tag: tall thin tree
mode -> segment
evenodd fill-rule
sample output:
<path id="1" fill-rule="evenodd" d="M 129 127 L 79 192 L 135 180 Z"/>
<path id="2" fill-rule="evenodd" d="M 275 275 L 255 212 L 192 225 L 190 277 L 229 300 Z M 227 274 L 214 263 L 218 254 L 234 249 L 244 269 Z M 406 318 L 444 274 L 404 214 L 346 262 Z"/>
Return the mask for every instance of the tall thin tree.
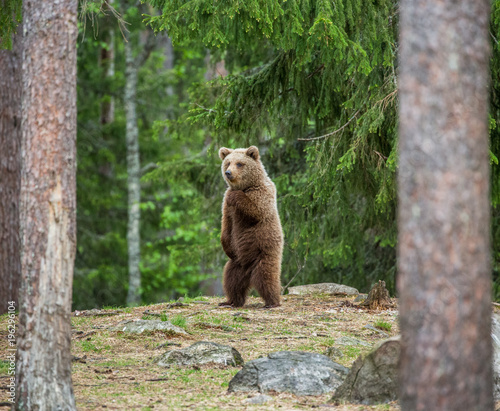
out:
<path id="1" fill-rule="evenodd" d="M 140 182 L 141 172 L 139 137 L 139 131 L 137 121 L 137 93 L 138 73 L 139 69 L 147 60 L 156 43 L 153 33 L 149 30 L 141 33 L 143 40 L 140 44 L 142 51 L 135 57 L 133 49 L 138 47 L 137 33 L 133 33 L 125 44 L 125 59 L 126 65 L 125 78 L 126 82 L 124 94 L 126 118 L 126 133 L 128 189 L 128 220 L 127 235 L 128 253 L 129 285 L 127 299 L 127 305 L 138 305 L 141 300 L 140 290 L 141 284 L 140 261 L 140 214 L 141 186 Z"/>
<path id="2" fill-rule="evenodd" d="M 398 256 L 401 330 L 403 347 L 400 365 L 401 391 L 402 410 L 493 410 L 491 361 L 490 246 L 488 132 L 489 26 L 490 0 L 446 0 L 438 2 L 427 0 L 402 0 L 401 5 L 400 38 L 400 150 L 398 183 L 399 187 L 399 235 Z"/>
<path id="3" fill-rule="evenodd" d="M 73 270 L 76 242 L 76 70 L 77 0 L 61 0 L 56 2 L 23 2 L 23 23 L 24 27 L 22 77 L 23 96 L 22 105 L 22 154 L 20 219 L 21 225 L 22 253 L 21 257 L 22 271 L 18 345 L 16 410 L 76 409 L 72 386 L 70 346 L 71 332 L 70 320 Z"/>
<path id="4" fill-rule="evenodd" d="M 140 271 L 140 202 L 141 196 L 140 173 L 139 132 L 137 122 L 136 98 L 138 69 L 137 62 L 133 55 L 133 47 L 131 41 L 125 42 L 125 53 L 126 69 L 125 76 L 126 82 L 124 95 L 126 116 L 126 134 L 128 189 L 128 220 L 127 237 L 128 251 L 129 285 L 127 299 L 127 304 L 132 305 L 137 305 L 140 301 L 141 276 Z"/>
<path id="5" fill-rule="evenodd" d="M 14 301 L 18 305 L 18 290 L 21 273 L 20 252 L 19 219 L 20 179 L 21 164 L 20 160 L 21 128 L 21 49 L 20 35 L 14 37 L 14 46 L 12 50 L 0 50 L 0 245 L 0 314 L 7 312 L 7 301 Z"/>

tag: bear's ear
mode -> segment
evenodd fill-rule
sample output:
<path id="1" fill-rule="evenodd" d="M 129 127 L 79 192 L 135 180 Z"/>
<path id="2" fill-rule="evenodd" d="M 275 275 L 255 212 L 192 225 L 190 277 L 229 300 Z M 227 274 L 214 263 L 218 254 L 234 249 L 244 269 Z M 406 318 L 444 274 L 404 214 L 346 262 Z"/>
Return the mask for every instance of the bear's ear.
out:
<path id="1" fill-rule="evenodd" d="M 252 158 L 257 161 L 259 158 L 259 151 L 257 147 L 255 146 L 250 146 L 246 151 L 246 155 Z"/>
<path id="2" fill-rule="evenodd" d="M 234 150 L 223 147 L 219 150 L 219 156 L 221 160 L 224 160 L 226 156 L 230 154 L 230 153 Z"/>

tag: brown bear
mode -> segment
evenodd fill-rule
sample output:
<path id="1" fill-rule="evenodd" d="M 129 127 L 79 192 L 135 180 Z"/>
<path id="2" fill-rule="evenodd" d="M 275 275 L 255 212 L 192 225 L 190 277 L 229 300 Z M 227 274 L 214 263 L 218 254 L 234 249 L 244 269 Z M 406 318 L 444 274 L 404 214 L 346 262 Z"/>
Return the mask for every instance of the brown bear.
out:
<path id="1" fill-rule="evenodd" d="M 228 186 L 226 190 L 222 207 L 222 218 L 221 241 L 224 251 L 229 258 L 224 268 L 224 289 L 227 299 L 221 306 L 240 307 L 244 305 L 250 287 L 254 287 L 264 300 L 266 308 L 276 307 L 280 305 L 281 284 L 280 280 L 283 245 L 283 235 L 277 206 L 275 185 L 268 176 L 260 159 L 258 147 L 252 146 L 246 149 L 235 149 L 221 148 L 218 153 L 222 161 L 222 174 Z"/>

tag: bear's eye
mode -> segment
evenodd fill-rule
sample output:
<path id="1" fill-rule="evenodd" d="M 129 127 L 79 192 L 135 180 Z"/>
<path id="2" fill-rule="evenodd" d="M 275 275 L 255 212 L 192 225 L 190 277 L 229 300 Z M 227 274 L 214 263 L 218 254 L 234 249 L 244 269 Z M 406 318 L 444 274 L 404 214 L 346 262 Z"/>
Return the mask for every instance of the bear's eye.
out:
<path id="1" fill-rule="evenodd" d="M 238 168 L 240 168 L 244 165 L 242 163 L 238 163 L 236 164 Z"/>

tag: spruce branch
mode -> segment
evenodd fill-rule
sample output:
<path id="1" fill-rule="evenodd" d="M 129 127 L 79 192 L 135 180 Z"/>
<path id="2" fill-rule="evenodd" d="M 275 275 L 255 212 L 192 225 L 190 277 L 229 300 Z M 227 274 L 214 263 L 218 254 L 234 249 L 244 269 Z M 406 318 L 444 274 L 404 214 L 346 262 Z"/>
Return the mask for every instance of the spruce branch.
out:
<path id="1" fill-rule="evenodd" d="M 322 64 L 306 77 L 306 79 L 308 79 L 312 77 L 321 71 L 325 66 L 324 62 L 323 64 Z"/>
<path id="2" fill-rule="evenodd" d="M 351 123 L 356 117 L 359 113 L 360 110 L 357 110 L 356 112 L 343 126 L 336 130 L 330 133 L 321 136 L 310 138 L 300 138 L 296 139 L 299 141 L 310 141 L 317 140 L 329 137 L 341 131 Z"/>

